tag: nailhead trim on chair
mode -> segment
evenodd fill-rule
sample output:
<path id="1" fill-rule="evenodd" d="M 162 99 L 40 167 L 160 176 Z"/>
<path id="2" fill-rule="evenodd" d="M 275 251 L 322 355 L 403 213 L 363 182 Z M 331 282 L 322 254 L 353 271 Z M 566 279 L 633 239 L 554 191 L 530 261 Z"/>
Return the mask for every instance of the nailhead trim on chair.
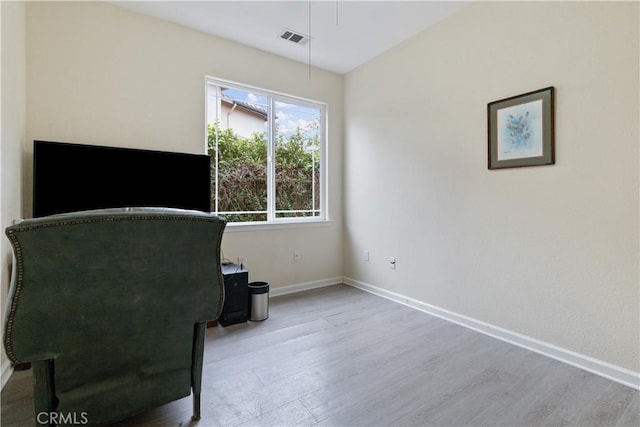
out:
<path id="1" fill-rule="evenodd" d="M 14 356 L 11 341 L 12 327 L 13 327 L 15 311 L 17 306 L 17 299 L 18 301 L 22 289 L 22 285 L 24 270 L 22 264 L 22 250 L 17 239 L 15 231 L 7 232 L 7 236 L 15 249 L 15 254 L 14 258 L 17 264 L 16 277 L 17 282 L 14 295 L 12 297 L 12 301 L 9 314 L 7 319 L 7 323 L 5 339 L 5 348 L 7 356 L 13 364 L 18 364 L 22 362 Z"/>

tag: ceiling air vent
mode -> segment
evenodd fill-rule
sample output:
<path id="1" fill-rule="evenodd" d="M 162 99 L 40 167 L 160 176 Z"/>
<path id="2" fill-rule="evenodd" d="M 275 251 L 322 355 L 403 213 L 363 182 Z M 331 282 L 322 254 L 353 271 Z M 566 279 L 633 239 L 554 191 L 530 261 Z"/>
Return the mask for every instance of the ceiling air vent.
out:
<path id="1" fill-rule="evenodd" d="M 280 38 L 287 40 L 299 45 L 306 45 L 309 40 L 309 36 L 286 28 L 280 33 Z"/>

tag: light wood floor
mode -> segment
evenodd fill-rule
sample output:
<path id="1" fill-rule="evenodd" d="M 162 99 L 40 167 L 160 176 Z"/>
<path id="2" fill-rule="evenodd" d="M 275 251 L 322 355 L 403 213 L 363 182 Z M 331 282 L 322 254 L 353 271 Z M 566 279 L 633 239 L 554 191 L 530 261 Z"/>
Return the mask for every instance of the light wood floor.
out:
<path id="1" fill-rule="evenodd" d="M 638 391 L 398 304 L 344 285 L 340 285 L 271 299 L 270 318 L 264 321 L 208 329 L 202 399 L 202 418 L 198 424 L 190 422 L 191 398 L 185 398 L 127 420 L 121 426 L 404 426 L 640 426 Z M 2 427 L 34 425 L 31 373 L 15 372 L 2 393 Z"/>

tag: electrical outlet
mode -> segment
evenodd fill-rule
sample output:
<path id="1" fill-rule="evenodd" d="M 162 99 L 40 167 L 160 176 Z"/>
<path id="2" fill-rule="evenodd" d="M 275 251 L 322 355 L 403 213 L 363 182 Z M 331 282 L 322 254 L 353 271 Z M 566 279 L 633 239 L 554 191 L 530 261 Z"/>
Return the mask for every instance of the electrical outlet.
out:
<path id="1" fill-rule="evenodd" d="M 389 257 L 388 261 L 389 263 L 389 268 L 392 269 L 396 269 L 397 261 L 396 262 L 396 257 Z"/>
<path id="2" fill-rule="evenodd" d="M 302 255 L 300 250 L 294 250 L 294 254 L 293 255 L 294 261 L 298 261 L 302 259 Z"/>
<path id="3" fill-rule="evenodd" d="M 363 257 L 363 261 L 369 261 L 370 259 L 370 254 L 368 250 L 364 250 L 362 255 Z"/>

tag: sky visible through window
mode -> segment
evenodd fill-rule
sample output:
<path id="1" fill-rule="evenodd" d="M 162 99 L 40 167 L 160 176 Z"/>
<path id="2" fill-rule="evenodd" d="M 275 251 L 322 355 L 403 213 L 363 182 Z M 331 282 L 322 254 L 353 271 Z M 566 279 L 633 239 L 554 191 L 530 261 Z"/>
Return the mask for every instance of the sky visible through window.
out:
<path id="1" fill-rule="evenodd" d="M 313 137 L 318 134 L 321 114 L 319 109 L 281 102 L 275 102 L 276 123 L 278 127 L 278 132 L 286 136 L 292 135 L 299 127 L 305 136 Z M 255 105 L 267 112 L 268 108 L 266 96 L 231 88 L 223 88 L 223 94 L 232 99 L 247 102 Z"/>

